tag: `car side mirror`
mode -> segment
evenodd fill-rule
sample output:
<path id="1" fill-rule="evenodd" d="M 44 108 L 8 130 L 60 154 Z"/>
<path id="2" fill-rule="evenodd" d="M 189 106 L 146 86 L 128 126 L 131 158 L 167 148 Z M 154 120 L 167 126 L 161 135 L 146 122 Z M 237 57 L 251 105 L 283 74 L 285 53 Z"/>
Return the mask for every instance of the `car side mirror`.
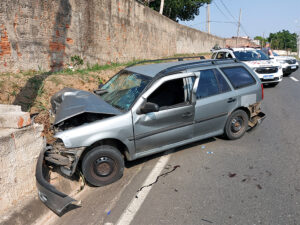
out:
<path id="1" fill-rule="evenodd" d="M 143 114 L 149 113 L 152 112 L 158 112 L 159 110 L 159 106 L 156 104 L 151 102 L 147 102 L 141 106 L 140 109 L 140 113 Z"/>

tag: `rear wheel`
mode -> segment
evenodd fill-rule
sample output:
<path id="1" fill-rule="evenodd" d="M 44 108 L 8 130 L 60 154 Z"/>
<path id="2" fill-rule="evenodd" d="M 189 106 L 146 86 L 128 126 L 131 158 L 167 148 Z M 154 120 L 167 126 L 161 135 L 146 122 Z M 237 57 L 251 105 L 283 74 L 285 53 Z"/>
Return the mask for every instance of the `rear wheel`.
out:
<path id="1" fill-rule="evenodd" d="M 248 127 L 248 116 L 246 112 L 242 110 L 236 110 L 230 115 L 226 123 L 225 128 L 225 134 L 228 139 L 233 140 L 240 138 L 244 135 Z"/>
<path id="2" fill-rule="evenodd" d="M 84 157 L 82 163 L 82 171 L 85 178 L 89 183 L 95 186 L 102 186 L 107 185 L 116 181 L 122 177 L 124 168 L 124 160 L 122 155 L 118 149 L 112 146 L 106 145 L 96 147 L 87 153 Z"/>

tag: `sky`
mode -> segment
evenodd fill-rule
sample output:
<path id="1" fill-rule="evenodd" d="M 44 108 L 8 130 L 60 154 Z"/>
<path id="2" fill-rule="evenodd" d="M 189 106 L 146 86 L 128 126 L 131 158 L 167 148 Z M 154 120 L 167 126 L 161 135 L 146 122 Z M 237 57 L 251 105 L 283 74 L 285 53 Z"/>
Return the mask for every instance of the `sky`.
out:
<path id="1" fill-rule="evenodd" d="M 250 38 L 254 38 L 256 36 L 261 36 L 268 37 L 270 33 L 275 33 L 284 29 L 294 33 L 300 34 L 300 0 L 212 0 L 210 7 L 210 28 L 211 34 L 221 37 L 228 37 L 237 36 L 237 24 L 240 8 L 241 10 L 241 21 L 242 29 L 240 29 L 240 36 L 250 36 Z M 179 23 L 202 31 L 206 31 L 206 6 L 200 8 L 200 14 L 192 21 L 180 21 Z M 224 4 L 228 9 L 224 8 Z"/>

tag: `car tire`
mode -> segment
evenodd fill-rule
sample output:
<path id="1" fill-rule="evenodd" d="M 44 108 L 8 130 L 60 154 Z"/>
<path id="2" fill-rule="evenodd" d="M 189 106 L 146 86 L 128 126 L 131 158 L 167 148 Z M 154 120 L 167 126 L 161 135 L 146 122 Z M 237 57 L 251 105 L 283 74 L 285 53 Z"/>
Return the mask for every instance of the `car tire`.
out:
<path id="1" fill-rule="evenodd" d="M 242 110 L 237 110 L 233 112 L 232 112 L 230 116 L 228 118 L 225 127 L 225 133 L 226 137 L 230 140 L 233 140 L 241 138 L 244 135 L 248 128 L 248 120 L 249 120 L 248 116 L 246 112 Z"/>
<path id="2" fill-rule="evenodd" d="M 271 83 L 267 84 L 271 87 L 274 87 L 278 85 L 280 83 L 278 82 L 273 82 L 275 83 Z"/>
<path id="3" fill-rule="evenodd" d="M 288 76 L 292 73 L 291 72 L 287 72 L 282 75 L 284 76 Z"/>
<path id="4" fill-rule="evenodd" d="M 82 162 L 82 172 L 87 182 L 95 186 L 102 186 L 110 184 L 118 180 L 123 176 L 124 166 L 124 160 L 122 155 L 118 149 L 112 146 L 108 145 L 103 145 L 94 148 L 85 155 Z"/>

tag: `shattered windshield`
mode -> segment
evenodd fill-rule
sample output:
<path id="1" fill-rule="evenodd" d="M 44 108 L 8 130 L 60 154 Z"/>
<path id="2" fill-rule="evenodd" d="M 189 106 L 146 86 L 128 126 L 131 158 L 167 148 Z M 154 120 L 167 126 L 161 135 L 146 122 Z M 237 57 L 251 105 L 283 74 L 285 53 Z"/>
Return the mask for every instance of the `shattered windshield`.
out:
<path id="1" fill-rule="evenodd" d="M 250 61 L 265 60 L 269 60 L 269 57 L 264 53 L 260 50 L 243 50 L 241 51 L 235 51 L 233 52 L 236 58 L 241 61 Z"/>
<path id="2" fill-rule="evenodd" d="M 123 71 L 116 75 L 105 84 L 101 89 L 102 92 L 101 97 L 106 102 L 119 109 L 127 111 L 135 100 L 144 89 L 152 78 L 139 74 L 128 71 Z"/>

